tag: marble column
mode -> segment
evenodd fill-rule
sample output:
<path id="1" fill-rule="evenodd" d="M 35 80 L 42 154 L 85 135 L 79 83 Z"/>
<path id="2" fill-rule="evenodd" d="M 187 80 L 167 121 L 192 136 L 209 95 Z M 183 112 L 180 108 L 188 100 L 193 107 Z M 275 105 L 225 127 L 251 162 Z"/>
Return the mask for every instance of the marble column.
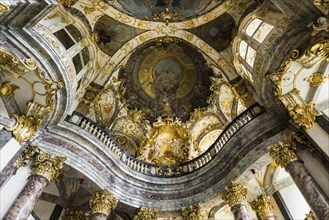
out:
<path id="1" fill-rule="evenodd" d="M 220 194 L 222 198 L 231 208 L 235 220 L 249 220 L 248 212 L 246 204 L 246 199 L 247 189 L 243 186 L 232 181 L 225 190 L 223 190 Z"/>
<path id="2" fill-rule="evenodd" d="M 317 219 L 329 219 L 329 201 L 322 190 L 315 181 L 296 154 L 296 150 L 297 146 L 296 142 L 299 138 L 293 133 L 288 139 L 275 145 L 270 148 L 270 154 L 277 165 L 284 168 L 291 176 L 296 185 L 304 197 Z"/>
<path id="3" fill-rule="evenodd" d="M 5 215 L 4 220 L 20 220 L 27 219 L 33 210 L 35 205 L 42 193 L 44 188 L 46 187 L 49 182 L 57 178 L 66 158 L 50 155 L 44 152 L 40 152 L 34 159 L 34 162 L 31 168 L 32 173 L 30 177 L 28 178 L 28 182 L 11 207 Z"/>
<path id="4" fill-rule="evenodd" d="M 253 210 L 259 215 L 262 220 L 273 220 L 277 219 L 274 217 L 274 207 L 271 203 L 271 201 L 270 197 L 262 194 L 263 195 L 261 195 L 250 203 Z"/>
<path id="5" fill-rule="evenodd" d="M 112 210 L 117 206 L 118 200 L 117 198 L 116 198 L 105 189 L 101 191 L 96 193 L 95 195 L 90 198 L 89 203 L 91 210 L 91 219 L 94 220 L 106 220 L 109 216 Z"/>

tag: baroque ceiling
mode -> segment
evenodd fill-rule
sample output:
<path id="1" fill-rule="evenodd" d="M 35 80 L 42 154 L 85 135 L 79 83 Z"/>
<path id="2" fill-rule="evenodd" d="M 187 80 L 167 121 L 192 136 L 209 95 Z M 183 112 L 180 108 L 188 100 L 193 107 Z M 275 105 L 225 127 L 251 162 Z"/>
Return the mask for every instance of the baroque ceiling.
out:
<path id="1" fill-rule="evenodd" d="M 274 62 L 264 62 L 264 58 L 278 52 L 271 47 L 293 20 L 271 1 L 264 1 L 177 0 L 62 0 L 52 10 L 45 12 L 44 17 L 35 23 L 31 29 L 41 39 L 39 47 L 51 55 L 41 61 L 52 60 L 56 66 L 51 74 L 60 76 L 57 82 L 45 79 L 45 72 L 33 65 L 28 71 L 30 81 L 11 72 L 4 77 L 4 81 L 11 81 L 23 88 L 23 83 L 33 88 L 33 94 L 24 93 L 22 89 L 14 94 L 21 112 L 31 113 L 36 108 L 39 115 L 46 115 L 47 127 L 45 134 L 38 139 L 38 144 L 50 152 L 68 155 L 68 164 L 78 172 L 90 174 L 90 179 L 104 188 L 108 187 L 122 202 L 133 207 L 148 206 L 172 211 L 195 202 L 203 202 L 212 197 L 220 199 L 217 194 L 230 179 L 236 178 L 252 164 L 268 152 L 265 148 L 282 129 L 276 129 L 286 121 L 274 117 L 258 105 L 252 105 L 256 102 L 248 90 L 258 93 L 263 90 L 272 95 L 272 87 L 262 88 L 251 80 L 247 81 L 245 75 L 255 69 L 254 79 L 259 81 L 266 80 L 265 73 L 269 69 L 274 70 Z M 278 88 L 287 79 L 271 74 L 272 79 Z M 271 159 L 265 156 L 260 164 L 254 164 L 258 170 Z M 318 67 L 324 72 L 328 72 L 328 67 L 322 59 Z M 248 23 L 254 23 L 250 35 L 246 29 Z M 57 91 L 61 93 L 56 103 L 52 101 Z M 275 98 L 271 97 L 264 102 L 274 102 Z M 241 45 L 245 45 L 243 57 L 241 54 Z M 30 99 L 40 105 L 28 104 Z M 302 58 L 290 62 L 295 63 L 302 62 Z M 284 92 L 296 89 L 290 86 Z M 234 142 L 229 139 L 237 133 Z M 55 108 L 54 116 L 48 117 Z M 260 8 L 271 12 L 266 14 Z M 268 69 L 260 73 L 264 66 Z M 281 138 L 287 134 L 282 131 Z M 312 78 L 309 73 L 307 82 Z M 262 22 L 261 17 L 268 18 Z"/>

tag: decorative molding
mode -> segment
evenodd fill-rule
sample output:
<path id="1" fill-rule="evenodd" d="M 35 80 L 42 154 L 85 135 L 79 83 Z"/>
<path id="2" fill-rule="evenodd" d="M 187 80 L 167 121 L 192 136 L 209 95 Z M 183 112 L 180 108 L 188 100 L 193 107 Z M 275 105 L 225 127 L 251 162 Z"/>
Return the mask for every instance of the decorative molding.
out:
<path id="1" fill-rule="evenodd" d="M 90 207 L 92 211 L 91 212 L 92 214 L 101 213 L 107 216 L 109 216 L 112 210 L 116 208 L 118 201 L 118 199 L 116 198 L 105 189 L 101 190 L 103 191 L 98 192 L 93 196 L 90 198 L 89 203 Z"/>
<path id="2" fill-rule="evenodd" d="M 227 186 L 227 188 L 223 190 L 220 194 L 223 200 L 231 207 L 238 204 L 245 204 L 246 202 L 247 188 L 233 181 Z"/>
<path id="3" fill-rule="evenodd" d="M 32 167 L 31 166 L 32 175 L 39 175 L 45 177 L 49 182 L 55 180 L 59 177 L 60 171 L 61 170 L 66 159 L 66 157 L 61 157 L 48 154 L 40 150 L 40 152 L 34 157 L 34 161 Z"/>
<path id="4" fill-rule="evenodd" d="M 14 96 L 14 92 L 16 89 L 20 89 L 18 88 L 20 87 L 14 84 L 11 84 L 8 82 L 4 82 L 0 88 L 0 95 L 3 96 Z"/>
<path id="5" fill-rule="evenodd" d="M 261 195 L 250 203 L 251 206 L 254 211 L 258 213 L 262 220 L 263 219 L 268 219 L 268 217 L 270 217 L 274 216 L 274 207 L 271 203 L 271 201 L 270 197 L 262 194 L 263 195 Z"/>

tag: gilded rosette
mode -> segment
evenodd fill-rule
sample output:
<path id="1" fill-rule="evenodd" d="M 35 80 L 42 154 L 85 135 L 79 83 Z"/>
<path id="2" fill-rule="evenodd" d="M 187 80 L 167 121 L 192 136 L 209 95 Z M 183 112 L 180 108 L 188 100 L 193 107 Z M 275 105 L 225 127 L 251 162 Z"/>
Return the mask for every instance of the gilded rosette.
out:
<path id="1" fill-rule="evenodd" d="M 138 213 L 136 217 L 135 216 L 134 220 L 156 220 L 158 216 L 159 210 L 157 209 L 153 209 L 141 207 L 141 208 Z"/>
<path id="2" fill-rule="evenodd" d="M 31 168 L 32 172 L 32 175 L 39 175 L 45 177 L 49 182 L 53 180 L 57 179 L 63 166 L 64 162 L 66 159 L 66 157 L 62 157 L 51 155 L 41 151 L 34 159 L 34 162 Z"/>
<path id="3" fill-rule="evenodd" d="M 119 200 L 107 191 L 109 190 L 104 189 L 101 191 L 96 193 L 95 195 L 91 197 L 89 201 L 89 205 L 92 211 L 92 214 L 101 213 L 107 216 L 109 216 L 112 210 L 117 206 L 118 201 Z"/>
<path id="4" fill-rule="evenodd" d="M 228 187 L 227 188 L 223 190 L 220 194 L 223 200 L 231 207 L 232 207 L 237 204 L 244 204 L 246 199 L 247 192 L 247 188 L 233 181 L 228 185 Z"/>
<path id="5" fill-rule="evenodd" d="M 261 195 L 249 204 L 251 205 L 251 206 L 254 211 L 258 213 L 262 220 L 263 219 L 268 219 L 266 218 L 274 215 L 274 210 L 273 212 L 274 207 L 271 203 L 270 197 L 265 195 Z"/>

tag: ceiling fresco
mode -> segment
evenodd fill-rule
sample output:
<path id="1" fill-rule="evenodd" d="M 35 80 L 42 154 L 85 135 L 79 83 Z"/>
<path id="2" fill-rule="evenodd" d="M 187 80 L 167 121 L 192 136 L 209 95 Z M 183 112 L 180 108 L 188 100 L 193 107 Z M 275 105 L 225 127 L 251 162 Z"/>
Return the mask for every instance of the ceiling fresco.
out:
<path id="1" fill-rule="evenodd" d="M 124 85 L 126 93 L 125 97 L 131 109 L 141 109 L 145 114 L 146 118 L 152 122 L 158 117 L 177 117 L 181 120 L 186 121 L 193 110 L 207 105 L 207 97 L 211 94 L 209 89 L 210 83 L 209 77 L 213 71 L 208 67 L 202 55 L 187 43 L 174 38 L 166 39 L 159 38 L 139 49 L 133 54 L 128 62 L 126 67 L 121 73 L 121 78 L 125 80 Z M 176 43 L 172 43 L 168 41 L 176 41 Z"/>
<path id="2" fill-rule="evenodd" d="M 123 9 L 129 14 L 134 17 L 140 18 L 146 20 L 154 20 L 155 15 L 160 12 L 166 11 L 173 11 L 179 13 L 181 16 L 181 20 L 194 17 L 197 15 L 203 14 L 209 11 L 224 2 L 220 0 L 215 1 L 213 0 L 205 0 L 201 1 L 197 0 L 118 0 L 118 2 Z M 111 2 L 110 0 L 106 2 Z"/>

